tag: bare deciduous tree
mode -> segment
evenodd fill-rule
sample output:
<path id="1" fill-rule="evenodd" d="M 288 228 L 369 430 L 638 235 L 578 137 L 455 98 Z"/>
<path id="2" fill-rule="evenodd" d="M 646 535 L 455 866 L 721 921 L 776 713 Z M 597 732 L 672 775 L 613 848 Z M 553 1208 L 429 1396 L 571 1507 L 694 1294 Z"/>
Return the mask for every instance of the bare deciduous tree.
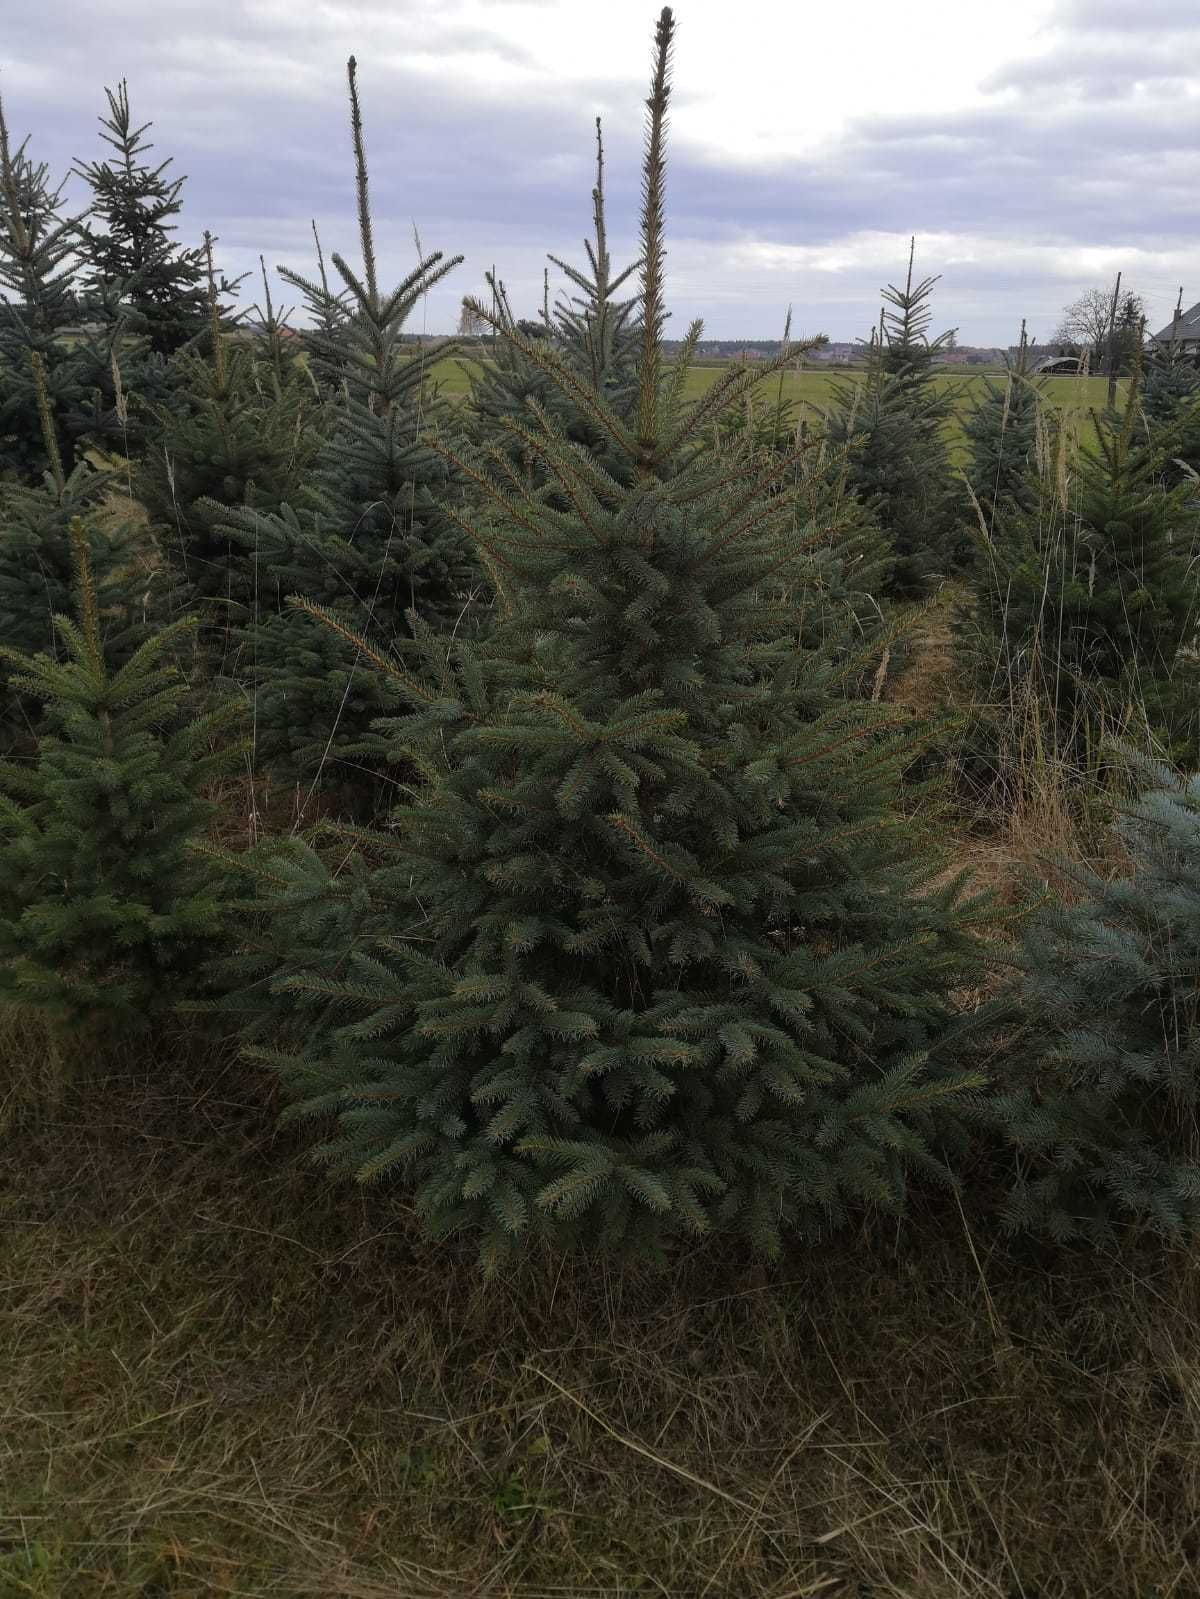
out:
<path id="1" fill-rule="evenodd" d="M 1099 352 L 1106 350 L 1113 310 L 1113 289 L 1096 286 L 1085 291 L 1063 309 L 1053 342 L 1072 345 Z M 1127 290 L 1120 294 L 1116 308 L 1115 325 L 1117 330 L 1136 329 L 1145 314 L 1142 298 L 1133 291 Z"/>

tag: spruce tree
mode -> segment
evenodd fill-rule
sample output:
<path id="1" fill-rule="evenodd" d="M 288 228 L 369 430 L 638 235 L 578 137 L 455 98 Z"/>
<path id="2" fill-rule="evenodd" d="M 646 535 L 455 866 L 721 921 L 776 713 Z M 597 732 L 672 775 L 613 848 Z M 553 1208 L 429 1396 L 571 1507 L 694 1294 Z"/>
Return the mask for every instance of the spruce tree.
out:
<path id="1" fill-rule="evenodd" d="M 114 153 L 104 160 L 77 162 L 75 170 L 92 191 L 90 218 L 83 224 L 80 243 L 85 265 L 83 287 L 99 294 L 114 292 L 132 313 L 127 321 L 128 332 L 142 336 L 150 352 L 165 359 L 208 333 L 211 319 L 203 248 L 182 249 L 172 238 L 182 206 L 181 193 L 186 178 L 167 178 L 171 158 L 153 165 L 147 158 L 154 145 L 145 136 L 152 123 L 135 126 L 130 110 L 127 82 L 123 79 L 116 89 L 105 89 L 109 115 L 101 118 L 101 137 Z"/>
<path id="2" fill-rule="evenodd" d="M 1059 1238 L 1105 1239 L 1118 1222 L 1132 1222 L 1178 1238 L 1195 1232 L 1200 1219 L 1200 992 L 1196 980 L 1200 951 L 1200 780 L 1159 768 L 1141 798 L 1118 820 L 1118 834 L 1130 867 L 1111 881 L 1077 863 L 1063 867 L 1082 896 L 1076 904 L 1049 907 L 1027 929 L 1023 947 L 1024 980 L 1015 1000 L 1022 1024 L 1003 1069 L 1007 1092 L 996 1101 L 997 1123 L 1019 1161 L 1007 1208 L 1009 1224 Z"/>
<path id="3" fill-rule="evenodd" d="M 1042 393 L 1030 376 L 1029 350 L 1023 321 L 1016 357 L 1006 361 L 1008 372 L 1003 384 L 987 378 L 962 426 L 969 450 L 966 477 L 973 499 L 973 508 L 987 531 L 994 528 L 997 518 L 1011 504 L 1019 511 L 1032 511 L 1036 498 L 1034 487 L 1037 460 L 1039 415 Z"/>
<path id="4" fill-rule="evenodd" d="M 1006 706 L 1021 703 L 1027 693 L 1044 709 L 1049 735 L 1061 754 L 1089 768 L 1103 734 L 1117 728 L 1151 733 L 1176 760 L 1194 760 L 1198 727 L 1196 667 L 1188 649 L 1197 625 L 1197 590 L 1193 575 L 1200 529 L 1200 514 L 1191 482 L 1170 482 L 1171 439 L 1161 434 L 1147 440 L 1139 427 L 1136 380 L 1120 413 L 1092 413 L 1095 443 L 1080 447 L 1072 465 L 1063 419 L 1043 472 L 1030 478 L 1031 509 L 1012 502 L 1000 513 L 972 578 L 970 614 L 962 634 L 987 700 Z"/>
<path id="5" fill-rule="evenodd" d="M 35 396 L 49 468 L 36 488 L 17 482 L 0 483 L 0 641 L 24 654 L 57 650 L 55 617 L 70 607 L 75 565 L 71 529 L 78 519 L 83 528 L 99 619 L 111 658 L 122 660 L 137 643 L 139 624 L 150 606 L 155 583 L 135 547 L 130 524 L 120 519 L 119 475 L 79 462 L 67 477 L 63 471 L 43 370 L 35 360 Z M 15 751 L 27 746 L 36 726 L 38 708 L 10 684 L 10 671 L 0 662 L 0 748 Z"/>
<path id="6" fill-rule="evenodd" d="M 57 460 L 68 476 L 90 445 L 121 433 L 115 406 L 102 400 L 116 357 L 117 328 L 111 324 L 104 339 L 71 342 L 63 335 L 78 322 L 81 312 L 77 278 L 78 218 L 62 215 L 62 188 L 51 189 L 47 165 L 32 163 L 23 144 L 12 150 L 3 108 L 0 102 L 0 476 L 37 486 L 53 465 L 46 440 L 39 386 L 48 392 Z"/>
<path id="7" fill-rule="evenodd" d="M 1178 333 L 1182 310 L 1182 287 L 1175 311 L 1173 337 L 1165 347 L 1156 344 L 1145 357 L 1142 378 L 1142 408 L 1148 430 L 1169 437 L 1174 453 L 1168 464 L 1168 472 L 1177 482 L 1200 472 L 1200 407 L 1196 403 L 1200 396 L 1200 374 L 1195 355 L 1185 349 Z"/>
<path id="8" fill-rule="evenodd" d="M 346 363 L 341 331 L 349 310 L 348 303 L 350 291 L 331 292 L 320 235 L 314 218 L 311 224 L 317 260 L 317 277 L 312 286 L 320 292 L 307 305 L 313 323 L 299 335 L 308 374 L 318 398 L 326 405 L 344 395 L 346 390 Z"/>
<path id="9" fill-rule="evenodd" d="M 89 573 L 82 524 L 75 522 L 72 533 L 78 566 L 78 617 L 56 619 L 64 658 L 24 654 L 2 645 L 0 654 L 20 690 L 45 702 L 46 725 L 32 765 L 0 762 L 0 995 L 43 1009 L 57 1025 L 95 1024 L 138 1029 L 179 1000 L 222 926 L 221 888 L 212 864 L 189 850 L 214 813 L 201 790 L 241 755 L 229 746 L 210 747 L 242 710 L 232 701 L 198 721 L 190 717 L 188 685 L 174 673 L 167 659 L 186 621 L 151 637 L 116 671 L 105 659 L 98 602 Z"/>
<path id="10" fill-rule="evenodd" d="M 345 287 L 341 295 L 282 266 L 279 274 L 302 294 L 315 326 L 309 345 L 339 377 L 343 397 L 313 475 L 322 503 L 322 520 L 335 539 L 311 564 L 327 571 L 312 597 L 337 601 L 362 592 L 362 575 L 371 574 L 370 611 L 384 634 L 405 631 L 404 616 L 411 608 L 430 621 L 452 620 L 460 608 L 462 587 L 473 575 L 465 564 L 462 534 L 439 507 L 437 489 L 447 478 L 445 463 L 424 440 L 444 419 L 444 408 L 429 391 L 429 369 L 455 352 L 454 340 L 436 340 L 415 352 L 404 340 L 405 325 L 422 300 L 463 258 L 425 254 L 398 287 L 386 294 L 379 287 L 355 60 L 349 58 L 348 77 L 362 264 L 361 278 L 336 251 L 331 260 Z"/>
<path id="11" fill-rule="evenodd" d="M 938 279 L 930 276 L 914 283 L 914 241 L 904 287 L 886 286 L 878 336 L 871 341 L 865 379 L 855 386 L 839 385 L 828 421 L 833 446 L 848 449 L 851 483 L 860 500 L 874 508 L 894 553 L 889 585 L 894 593 L 907 597 L 925 593 L 936 576 L 952 570 L 961 560 L 957 507 L 945 433 L 954 405 L 953 396 L 935 381 L 934 360 L 951 335 L 929 338 L 931 294 Z"/>
<path id="12" fill-rule="evenodd" d="M 662 212 L 672 11 L 658 20 L 644 174 L 637 400 L 628 423 L 547 351 L 546 365 L 628 468 L 613 474 L 544 415 L 523 430 L 567 510 L 486 458 L 459 462 L 490 511 L 473 528 L 500 586 L 495 630 L 479 639 L 436 640 L 419 672 L 367 655 L 412 709 L 384 730 L 421 779 L 385 831 L 344 835 L 378 861 L 371 877 L 373 947 L 351 951 L 336 976 L 304 975 L 313 952 L 283 966 L 274 988 L 271 1059 L 301 1115 L 337 1122 L 320 1157 L 363 1181 L 403 1179 L 431 1232 L 478 1227 L 489 1263 L 536 1239 L 654 1249 L 674 1235 L 726 1229 L 769 1251 L 796 1230 L 821 1231 L 860 1206 L 900 1207 L 911 1172 L 940 1180 L 976 1109 L 954 991 L 974 961 L 977 905 L 961 903 L 957 885 L 932 887 L 935 858 L 894 809 L 900 770 L 913 756 L 913 730 L 892 708 L 844 700 L 827 653 L 796 644 L 786 578 L 798 558 L 790 502 L 769 492 L 783 464 L 720 463 L 697 445 L 716 414 L 754 381 L 735 371 L 699 400 L 685 404 L 686 363 L 664 381 Z"/>
<path id="13" fill-rule="evenodd" d="M 880 598 L 888 587 L 893 558 L 874 509 L 862 503 L 851 486 L 848 449 L 832 447 L 823 420 L 810 416 L 808 405 L 785 397 L 786 367 L 782 368 L 769 393 L 764 384 L 720 417 L 711 435 L 711 448 L 732 462 L 743 451 L 763 465 L 783 461 L 783 470 L 769 492 L 790 497 L 794 503 L 796 535 L 807 552 L 803 567 L 793 574 L 799 634 L 804 642 L 838 643 L 859 653 L 869 676 L 877 669 L 884 650 L 894 649 L 898 641 L 892 638 L 894 616 L 885 620 Z M 789 306 L 781 348 L 783 361 L 793 356 L 798 369 L 806 352 L 825 343 L 823 335 L 792 345 Z M 846 685 L 860 690 L 866 679 L 857 677 Z M 873 661 L 867 645 L 876 647 Z"/>
<path id="14" fill-rule="evenodd" d="M 300 592 L 385 648 L 411 633 L 413 616 L 439 627 L 451 627 L 480 588 L 480 573 L 455 514 L 451 469 L 432 441 L 454 421 L 430 385 L 430 368 L 458 348 L 451 340 L 416 349 L 404 340 L 405 325 L 426 294 L 462 260 L 427 254 L 394 290 L 380 289 L 354 57 L 348 71 L 362 269 L 356 273 L 336 251 L 330 259 L 344 286 L 338 293 L 285 267 L 279 274 L 303 294 L 313 323 L 307 345 L 328 385 L 335 374 L 338 388 L 322 420 L 323 434 L 309 479 L 311 503 L 265 515 L 245 508 L 214 513 L 217 530 L 255 554 L 260 578 L 258 616 L 244 650 L 264 694 L 256 718 L 263 752 L 284 776 L 357 776 L 371 720 L 394 707 L 393 697 L 362 672 L 353 651 L 317 628 L 309 616 L 282 607 L 287 594 Z"/>
<path id="15" fill-rule="evenodd" d="M 565 276 L 572 291 L 550 305 L 548 279 L 540 324 L 514 318 L 504 285 L 489 274 L 495 308 L 490 319 L 495 330 L 511 335 L 498 340 L 490 363 L 470 370 L 472 435 L 479 442 L 501 448 L 538 482 L 546 477 L 537 455 L 530 456 L 510 424 L 528 425 L 534 408 L 548 409 L 568 438 L 604 458 L 609 440 L 595 424 L 587 406 L 578 403 L 525 348 L 532 343 L 538 356 L 550 350 L 579 383 L 628 424 L 636 402 L 637 356 L 640 336 L 637 294 L 623 293 L 641 264 L 636 260 L 620 270 L 614 269 L 608 245 L 601 120 L 596 118 L 596 175 L 592 193 L 593 238 L 584 240 L 586 266 L 576 267 L 552 254 L 547 258 Z M 607 469 L 620 472 L 628 465 L 618 454 L 603 460 Z"/>
<path id="16" fill-rule="evenodd" d="M 205 238 L 209 336 L 206 349 L 184 349 L 173 357 L 177 394 L 171 404 L 154 406 L 146 455 L 136 466 L 135 489 L 187 601 L 225 634 L 251 620 L 261 577 L 252 551 L 220 528 L 232 505 L 265 512 L 300 501 L 318 440 L 308 422 L 317 409 L 312 390 L 285 348 L 269 294 L 262 314 L 258 353 L 250 343 L 232 344 L 224 328 L 209 236 Z"/>

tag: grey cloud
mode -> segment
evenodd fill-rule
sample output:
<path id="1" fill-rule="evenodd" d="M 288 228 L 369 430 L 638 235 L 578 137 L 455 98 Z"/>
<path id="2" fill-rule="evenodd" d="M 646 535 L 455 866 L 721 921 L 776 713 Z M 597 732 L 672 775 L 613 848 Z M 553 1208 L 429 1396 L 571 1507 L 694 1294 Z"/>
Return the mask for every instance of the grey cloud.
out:
<path id="1" fill-rule="evenodd" d="M 1192 0 L 1109 0 L 1060 0 L 1055 20 L 1063 27 L 1083 30 L 1103 28 L 1124 33 L 1153 32 L 1176 26 L 1186 28 L 1196 26 L 1196 6 Z"/>
<path id="2" fill-rule="evenodd" d="M 1182 92 L 1194 76 L 1197 50 L 1200 45 L 1200 14 L 1193 0 L 1060 0 L 1051 28 L 1049 49 L 1026 62 L 1007 65 L 985 81 L 988 88 L 1014 90 L 1037 96 L 1055 90 L 1092 99 L 1098 106 L 1134 95 L 1151 83 L 1158 94 Z"/>
<path id="3" fill-rule="evenodd" d="M 324 5 L 269 24 L 250 6 L 222 8 L 220 38 L 214 41 L 209 0 L 175 0 L 168 12 L 151 13 L 152 0 L 116 0 L 91 20 L 70 0 L 48 0 L 8 29 L 0 86 L 14 130 L 34 129 L 33 148 L 58 171 L 95 153 L 103 84 L 126 74 L 138 119 L 154 117 L 157 152 L 189 177 L 182 237 L 212 227 L 228 270 L 281 262 L 308 272 L 313 260 L 308 218 L 317 217 L 325 247 L 356 257 L 351 161 L 344 100 L 344 56 L 358 53 L 372 188 L 386 275 L 398 276 L 411 265 L 413 218 L 426 247 L 466 253 L 468 262 L 429 302 L 430 327 L 450 325 L 458 299 L 494 261 L 523 309 L 537 303 L 545 250 L 575 258 L 590 221 L 593 112 L 605 111 L 612 249 L 622 259 L 633 253 L 638 205 L 642 53 L 633 40 L 629 82 L 543 80 L 516 96 L 499 82 L 468 86 L 454 71 L 455 60 L 480 51 L 527 71 L 530 59 L 498 30 L 473 30 L 458 5 L 413 0 Z M 1003 260 L 1007 240 L 1014 260 L 1031 245 L 1064 252 L 1083 246 L 1200 251 L 1193 168 L 1200 137 L 1200 99 L 1126 93 L 1139 74 L 1169 87 L 1169 42 L 1154 38 L 1155 28 L 1194 23 L 1195 5 L 1088 0 L 1060 6 L 1051 50 L 994 82 L 1007 93 L 968 113 L 857 117 L 836 143 L 802 160 L 747 164 L 674 142 L 668 190 L 677 323 L 703 313 L 713 333 L 772 333 L 789 297 L 808 328 L 850 337 L 873 320 L 879 272 L 851 266 L 837 279 L 688 265 L 751 241 L 782 246 L 832 246 L 868 231 L 998 239 L 1000 259 L 953 266 L 938 290 L 945 318 L 982 343 L 1006 338 L 1025 311 L 1044 328 L 1076 286 L 1043 269 L 1035 279 Z M 437 74 L 414 66 L 414 51 L 444 58 Z M 1079 96 L 1059 91 L 1068 80 L 1085 86 Z M 1120 93 L 1092 92 L 1111 77 Z"/>

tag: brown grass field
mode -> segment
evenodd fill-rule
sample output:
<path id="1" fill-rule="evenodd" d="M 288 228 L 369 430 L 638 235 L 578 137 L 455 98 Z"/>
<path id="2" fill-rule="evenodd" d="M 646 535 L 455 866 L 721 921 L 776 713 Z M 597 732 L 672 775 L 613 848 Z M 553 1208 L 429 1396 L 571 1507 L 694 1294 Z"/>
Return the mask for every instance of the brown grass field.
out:
<path id="1" fill-rule="evenodd" d="M 1195 1594 L 1200 1547 L 1200 1275 L 1195 1254 L 1128 1251 L 1113 1259 L 1010 1247 L 951 1200 L 920 1206 L 903 1228 L 870 1226 L 762 1269 L 721 1248 L 697 1248 L 655 1271 L 582 1260 L 532 1262 L 520 1275 L 485 1283 L 470 1247 L 427 1246 L 396 1199 L 330 1188 L 303 1165 L 299 1144 L 275 1131 L 271 1093 L 228 1057 L 200 1056 L 185 1037 L 158 1057 L 66 1055 L 39 1027 L 12 1010 L 0 1022 L 0 1079 L 7 1081 L 0 1156 L 0 1596 L 48 1599 L 311 1596 L 315 1599 L 559 1599 L 633 1595 L 783 1599 L 1180 1599 Z"/>

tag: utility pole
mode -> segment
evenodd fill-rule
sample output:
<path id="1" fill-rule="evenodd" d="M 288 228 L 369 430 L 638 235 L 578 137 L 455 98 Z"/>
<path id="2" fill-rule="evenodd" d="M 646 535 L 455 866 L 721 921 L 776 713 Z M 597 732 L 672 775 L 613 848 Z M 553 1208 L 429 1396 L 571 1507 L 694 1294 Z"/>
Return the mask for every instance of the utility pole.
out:
<path id="1" fill-rule="evenodd" d="M 1110 308 L 1107 343 L 1107 373 L 1108 377 L 1107 398 L 1107 405 L 1110 410 L 1115 408 L 1117 381 L 1117 362 L 1115 328 L 1122 273 L 1119 271 L 1117 275 Z"/>

